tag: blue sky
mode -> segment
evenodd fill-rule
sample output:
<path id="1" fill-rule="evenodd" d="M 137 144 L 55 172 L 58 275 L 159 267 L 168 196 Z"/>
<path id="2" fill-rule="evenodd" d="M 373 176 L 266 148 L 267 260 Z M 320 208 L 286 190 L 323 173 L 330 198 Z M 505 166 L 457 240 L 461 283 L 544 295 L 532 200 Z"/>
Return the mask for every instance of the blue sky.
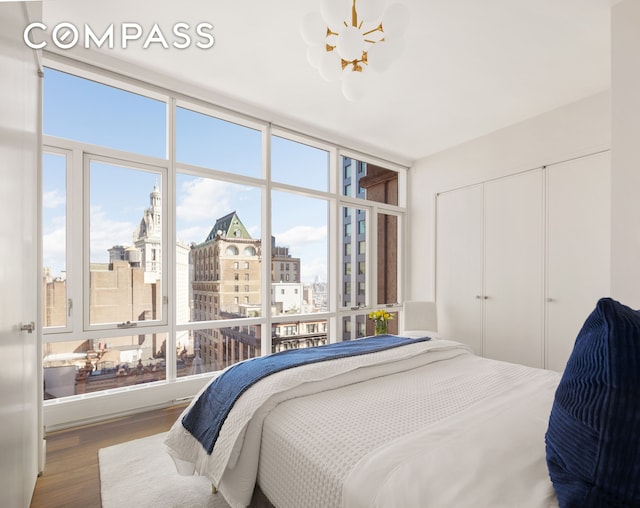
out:
<path id="1" fill-rule="evenodd" d="M 165 159 L 166 103 L 47 69 L 45 73 L 43 126 L 45 134 Z M 165 185 L 158 173 L 96 162 L 90 167 L 91 257 L 93 262 L 107 262 L 107 249 L 114 245 L 130 245 L 135 231 L 149 202 L 149 196 L 155 183 Z M 261 173 L 261 132 L 185 109 L 177 109 L 177 161 L 241 175 L 259 177 Z M 259 188 L 179 174 L 176 182 L 177 220 L 177 239 L 187 243 L 204 241 L 217 218 L 235 210 L 253 237 L 261 238 L 261 192 Z M 272 198 L 272 229 L 278 245 L 288 246 L 293 257 L 301 257 L 302 281 L 327 280 L 327 201 L 274 191 Z M 273 136 L 272 141 L 272 174 L 274 180 L 321 190 L 328 188 L 328 155 L 325 151 Z M 64 228 L 65 206 L 64 157 L 45 154 L 43 183 L 44 233 L 44 264 L 54 267 L 54 272 L 64 269 Z"/>

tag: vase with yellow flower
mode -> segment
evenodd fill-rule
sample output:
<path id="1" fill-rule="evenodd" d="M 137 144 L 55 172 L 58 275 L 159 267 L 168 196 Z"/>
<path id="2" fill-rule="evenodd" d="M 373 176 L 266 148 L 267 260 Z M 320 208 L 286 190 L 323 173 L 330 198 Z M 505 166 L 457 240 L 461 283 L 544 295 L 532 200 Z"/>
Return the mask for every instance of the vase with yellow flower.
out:
<path id="1" fill-rule="evenodd" d="M 393 315 L 385 310 L 381 309 L 379 310 L 373 311 L 368 314 L 369 319 L 373 320 L 375 324 L 375 335 L 387 334 L 388 322 L 389 320 L 393 319 Z"/>

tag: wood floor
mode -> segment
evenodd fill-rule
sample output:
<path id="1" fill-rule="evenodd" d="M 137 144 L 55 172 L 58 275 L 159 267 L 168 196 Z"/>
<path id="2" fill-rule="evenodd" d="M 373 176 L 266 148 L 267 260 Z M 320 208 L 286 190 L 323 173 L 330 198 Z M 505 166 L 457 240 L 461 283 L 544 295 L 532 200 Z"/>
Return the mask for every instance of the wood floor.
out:
<path id="1" fill-rule="evenodd" d="M 170 428 L 185 406 L 181 405 L 152 411 L 67 430 L 46 434 L 47 448 L 45 470 L 37 480 L 31 508 L 97 508 L 101 507 L 100 494 L 100 484 L 98 464 L 98 449 L 116 444 L 166 431 Z"/>

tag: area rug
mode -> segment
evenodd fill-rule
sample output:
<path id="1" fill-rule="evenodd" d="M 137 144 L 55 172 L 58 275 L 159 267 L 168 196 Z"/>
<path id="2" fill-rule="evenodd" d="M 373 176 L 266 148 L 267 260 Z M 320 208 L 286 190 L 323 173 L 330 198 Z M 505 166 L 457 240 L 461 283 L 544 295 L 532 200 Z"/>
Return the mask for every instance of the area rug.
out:
<path id="1" fill-rule="evenodd" d="M 101 449 L 98 453 L 101 487 L 102 508 L 120 508 L 127 506 L 158 508 L 230 508 L 220 494 L 211 494 L 211 484 L 206 478 L 198 476 L 182 476 L 177 473 L 172 460 L 165 450 L 163 442 L 166 432 Z"/>

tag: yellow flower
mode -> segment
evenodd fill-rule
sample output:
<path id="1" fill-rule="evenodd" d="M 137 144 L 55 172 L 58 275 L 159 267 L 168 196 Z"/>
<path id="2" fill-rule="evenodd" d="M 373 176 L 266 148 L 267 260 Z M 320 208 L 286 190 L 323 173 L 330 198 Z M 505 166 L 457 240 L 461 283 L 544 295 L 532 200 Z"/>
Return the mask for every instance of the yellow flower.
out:
<path id="1" fill-rule="evenodd" d="M 379 321 L 381 322 L 385 322 L 389 320 L 393 319 L 393 315 L 383 309 L 379 309 L 381 310 L 371 311 L 368 315 L 368 317 L 373 320 L 377 322 Z"/>

